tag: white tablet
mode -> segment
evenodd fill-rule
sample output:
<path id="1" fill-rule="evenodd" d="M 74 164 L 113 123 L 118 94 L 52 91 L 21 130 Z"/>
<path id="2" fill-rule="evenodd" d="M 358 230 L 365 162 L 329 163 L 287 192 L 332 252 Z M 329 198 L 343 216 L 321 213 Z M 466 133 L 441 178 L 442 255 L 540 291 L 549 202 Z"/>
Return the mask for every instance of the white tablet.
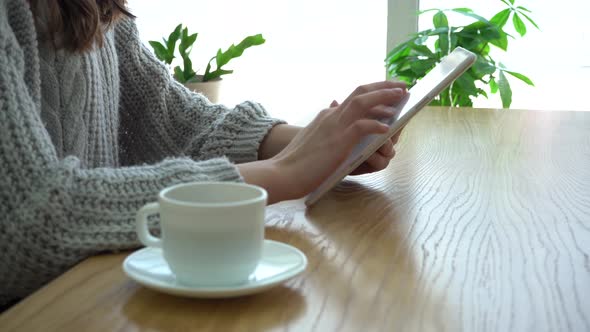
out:
<path id="1" fill-rule="evenodd" d="M 468 69 L 476 60 L 476 55 L 462 48 L 457 47 L 410 89 L 404 99 L 393 107 L 396 115 L 388 119 L 380 120 L 390 125 L 390 129 L 386 134 L 378 135 L 370 135 L 361 140 L 348 157 L 331 176 L 326 179 L 318 188 L 307 196 L 305 203 L 309 206 L 315 203 L 323 195 L 359 166 L 408 122 L 416 113 L 427 105 L 448 86 Z"/>

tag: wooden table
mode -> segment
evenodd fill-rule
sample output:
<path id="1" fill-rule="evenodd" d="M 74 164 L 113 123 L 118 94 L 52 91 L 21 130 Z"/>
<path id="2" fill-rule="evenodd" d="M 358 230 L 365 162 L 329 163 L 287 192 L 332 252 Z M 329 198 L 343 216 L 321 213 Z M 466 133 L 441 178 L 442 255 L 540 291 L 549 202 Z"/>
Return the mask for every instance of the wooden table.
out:
<path id="1" fill-rule="evenodd" d="M 0 330 L 5 331 L 318 331 L 590 331 L 590 112 L 549 112 L 457 109 L 430 109 L 419 114 L 405 130 L 397 148 L 398 154 L 388 169 L 382 172 L 344 181 L 314 208 L 306 212 L 301 201 L 285 202 L 269 207 L 267 237 L 294 245 L 309 257 L 309 267 L 303 275 L 273 290 L 254 296 L 222 300 L 198 300 L 175 297 L 151 291 L 126 278 L 120 266 L 126 254 L 106 255 L 89 259 L 0 316 Z"/>

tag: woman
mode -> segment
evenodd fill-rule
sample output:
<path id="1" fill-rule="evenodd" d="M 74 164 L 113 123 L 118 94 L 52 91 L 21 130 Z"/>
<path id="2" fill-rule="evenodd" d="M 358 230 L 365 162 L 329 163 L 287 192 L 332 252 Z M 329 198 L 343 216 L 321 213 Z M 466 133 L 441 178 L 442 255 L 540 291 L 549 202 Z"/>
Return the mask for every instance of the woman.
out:
<path id="1" fill-rule="evenodd" d="M 133 248 L 139 246 L 134 230 L 134 217 L 138 208 L 155 198 L 158 191 L 167 186 L 186 181 L 243 181 L 267 188 L 270 203 L 301 197 L 310 192 L 333 171 L 363 136 L 387 132 L 387 127 L 372 118 L 391 116 L 384 106 L 396 103 L 406 91 L 402 83 L 378 82 L 358 88 L 341 105 L 335 104 L 321 112 L 307 127 L 300 129 L 268 117 L 260 105 L 247 101 L 231 109 L 210 103 L 200 95 L 190 92 L 173 80 L 167 71 L 140 42 L 133 19 L 122 0 L 0 0 L 0 252 L 0 304 L 6 304 L 26 296 L 82 259 L 102 251 Z M 383 169 L 394 155 L 393 142 L 388 142 L 356 172 L 363 173 Z"/>

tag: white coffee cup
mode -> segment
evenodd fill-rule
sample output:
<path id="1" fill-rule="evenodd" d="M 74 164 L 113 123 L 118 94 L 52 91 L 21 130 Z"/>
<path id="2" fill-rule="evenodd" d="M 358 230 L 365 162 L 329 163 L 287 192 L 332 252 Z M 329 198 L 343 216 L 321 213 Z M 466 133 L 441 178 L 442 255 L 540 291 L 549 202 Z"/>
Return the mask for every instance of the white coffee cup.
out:
<path id="1" fill-rule="evenodd" d="M 162 248 L 164 257 L 179 283 L 192 286 L 220 286 L 244 283 L 255 270 L 261 258 L 264 238 L 264 221 L 267 193 L 264 189 L 257 186 L 242 183 L 220 182 L 192 182 L 172 186 L 162 190 L 159 194 L 157 203 L 148 203 L 138 211 L 136 221 L 137 233 L 140 240 L 145 246 Z M 147 223 L 147 216 L 160 213 L 161 239 L 149 234 Z"/>

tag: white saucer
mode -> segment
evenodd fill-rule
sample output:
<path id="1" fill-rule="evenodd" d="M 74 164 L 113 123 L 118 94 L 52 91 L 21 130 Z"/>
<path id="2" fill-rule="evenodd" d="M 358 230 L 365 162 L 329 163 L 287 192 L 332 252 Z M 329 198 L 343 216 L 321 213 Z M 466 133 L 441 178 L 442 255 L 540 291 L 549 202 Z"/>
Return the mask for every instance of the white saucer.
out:
<path id="1" fill-rule="evenodd" d="M 237 285 L 208 287 L 210 286 L 196 287 L 179 284 L 164 259 L 160 248 L 154 248 L 148 247 L 137 251 L 128 256 L 123 263 L 123 269 L 130 278 L 149 288 L 169 294 L 189 297 L 208 298 L 214 298 L 233 297 L 260 292 L 275 286 L 303 272 L 307 265 L 307 257 L 296 248 L 286 244 L 270 240 L 264 240 L 262 259 L 256 269 L 247 282 Z"/>

